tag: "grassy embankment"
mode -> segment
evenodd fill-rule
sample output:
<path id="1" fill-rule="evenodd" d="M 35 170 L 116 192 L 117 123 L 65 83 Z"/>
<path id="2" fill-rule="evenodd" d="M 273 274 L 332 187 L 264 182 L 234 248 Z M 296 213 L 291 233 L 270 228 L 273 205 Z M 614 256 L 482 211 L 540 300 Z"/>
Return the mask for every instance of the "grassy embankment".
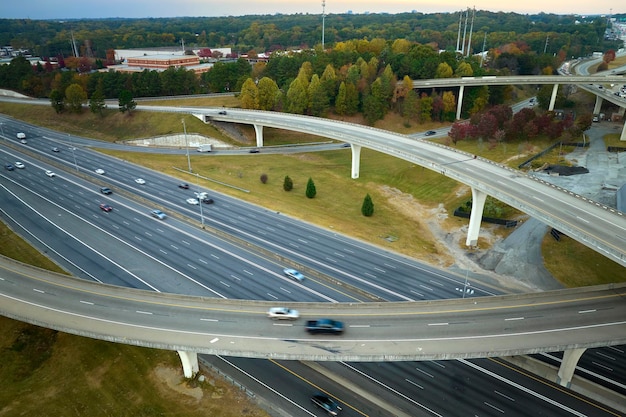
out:
<path id="1" fill-rule="evenodd" d="M 443 266 L 453 262 L 441 245 L 435 241 L 415 213 L 443 204 L 448 213 L 469 198 L 469 189 L 433 172 L 372 151 L 363 150 L 360 180 L 350 180 L 350 151 L 338 151 L 278 156 L 264 154 L 221 157 L 192 154 L 192 167 L 202 175 L 250 190 L 244 193 L 203 181 L 202 186 L 239 197 L 267 207 L 377 244 Z M 230 389 L 217 379 L 214 384 L 202 383 L 202 391 L 187 388 L 180 376 L 168 377 L 166 370 L 180 367 L 175 353 L 107 343 L 46 330 L 5 319 L 0 319 L 0 344 L 4 358 L 0 364 L 0 379 L 6 382 L 0 392 L 0 417 L 45 414 L 49 416 L 183 416 L 263 416 L 239 392 Z M 131 118 L 111 111 L 103 118 L 89 114 L 59 116 L 47 107 L 16 106 L 0 103 L 0 112 L 37 124 L 72 133 L 109 141 L 179 133 L 182 129 L 180 116 L 135 112 Z M 557 243 L 547 238 L 544 243 L 546 265 L 569 286 L 623 281 L 625 269 L 568 238 Z M 524 158 L 524 154 L 543 148 L 547 143 L 497 145 L 494 149 L 474 142 L 461 142 L 456 146 L 470 153 L 515 165 Z M 172 168 L 186 168 L 186 158 L 175 156 L 114 153 L 119 157 L 175 176 L 193 184 L 196 179 Z M 2 252 L 29 263 L 38 256 L 48 261 L 23 242 L 12 254 L 4 251 L 19 244 L 20 239 L 3 228 Z M 266 144 L 274 144 L 326 140 L 296 133 L 266 129 Z M 219 132 L 189 116 L 186 120 L 188 132 L 196 132 L 228 141 Z M 376 210 L 373 217 L 365 218 L 359 214 L 365 193 L 372 195 Z M 408 133 L 401 120 L 391 116 L 376 126 L 394 131 L 394 126 L 402 126 L 402 133 Z M 315 199 L 309 200 L 303 194 L 308 177 L 314 178 L 318 193 Z M 444 222 L 446 228 L 453 229 L 466 225 L 466 220 L 450 217 Z M 291 176 L 295 184 L 294 190 L 288 194 L 281 189 L 284 175 Z M 227 106 L 232 103 L 198 102 L 188 103 L 177 101 L 178 105 L 196 105 Z M 545 161 L 558 161 L 562 155 L 546 156 Z M 264 172 L 270 179 L 263 185 L 258 178 Z M 413 129 L 425 130 L 435 126 L 413 126 Z"/>

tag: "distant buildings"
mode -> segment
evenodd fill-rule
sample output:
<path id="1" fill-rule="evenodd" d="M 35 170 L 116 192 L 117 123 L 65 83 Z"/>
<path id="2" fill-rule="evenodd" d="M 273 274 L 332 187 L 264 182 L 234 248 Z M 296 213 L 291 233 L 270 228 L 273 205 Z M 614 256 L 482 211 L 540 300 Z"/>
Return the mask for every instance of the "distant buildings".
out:
<path id="1" fill-rule="evenodd" d="M 153 48 L 151 49 L 125 49 L 115 50 L 115 61 L 121 63 L 116 65 L 109 65 L 102 71 L 109 71 L 111 70 L 130 73 L 137 72 L 141 72 L 145 70 L 154 71 L 164 71 L 170 67 L 179 68 L 183 67 L 198 74 L 209 71 L 213 66 L 217 59 L 213 58 L 209 58 L 203 63 L 198 55 L 201 49 L 193 50 L 184 50 L 180 48 Z M 217 52 L 223 56 L 230 56 L 231 52 L 231 48 L 217 48 L 210 51 Z"/>

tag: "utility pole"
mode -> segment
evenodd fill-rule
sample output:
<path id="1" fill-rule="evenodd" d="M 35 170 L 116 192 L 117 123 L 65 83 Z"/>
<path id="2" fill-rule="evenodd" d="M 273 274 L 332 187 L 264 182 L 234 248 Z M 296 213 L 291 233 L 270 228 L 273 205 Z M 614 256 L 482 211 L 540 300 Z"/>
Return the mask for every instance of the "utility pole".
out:
<path id="1" fill-rule="evenodd" d="M 461 10 L 459 13 L 459 22 L 456 47 L 456 52 L 459 52 L 460 50 L 460 38 L 462 22 L 463 11 Z"/>
<path id="2" fill-rule="evenodd" d="M 462 42 L 461 53 L 462 56 L 465 55 L 465 44 L 466 36 L 469 11 L 469 7 L 466 11 L 465 18 L 465 22 L 464 26 Z"/>
<path id="3" fill-rule="evenodd" d="M 325 0 L 322 0 L 322 36 L 321 40 L 322 46 L 322 50 L 325 50 Z"/>
<path id="4" fill-rule="evenodd" d="M 543 53 L 546 54 L 549 42 L 549 35 L 546 35 L 546 39 L 544 47 L 544 49 Z"/>
<path id="5" fill-rule="evenodd" d="M 486 42 L 486 37 L 487 33 L 485 31 L 484 37 L 482 49 L 480 65 L 482 68 L 483 64 L 485 52 Z"/>
<path id="6" fill-rule="evenodd" d="M 466 56 L 469 57 L 471 53 L 472 35 L 473 31 L 473 27 L 475 15 L 475 8 L 474 6 L 473 13 L 470 28 L 469 40 L 468 43 L 467 52 Z"/>
<path id="7" fill-rule="evenodd" d="M 185 141 L 186 153 L 188 164 L 188 172 L 191 173 L 192 171 L 190 160 L 189 149 L 187 138 L 186 126 L 184 118 L 183 117 L 182 122 L 184 129 L 184 137 Z"/>

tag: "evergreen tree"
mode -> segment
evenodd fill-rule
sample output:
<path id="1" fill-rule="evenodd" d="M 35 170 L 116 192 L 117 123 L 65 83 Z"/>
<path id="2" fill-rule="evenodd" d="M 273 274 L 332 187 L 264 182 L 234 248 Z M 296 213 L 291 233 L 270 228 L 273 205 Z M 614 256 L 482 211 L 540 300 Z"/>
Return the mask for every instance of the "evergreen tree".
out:
<path id="1" fill-rule="evenodd" d="M 374 205 L 371 198 L 369 194 L 366 194 L 361 209 L 362 214 L 367 217 L 369 217 L 373 215 L 374 211 Z"/>
<path id="2" fill-rule="evenodd" d="M 127 90 L 122 90 L 119 95 L 118 103 L 120 112 L 125 113 L 127 110 L 130 114 L 132 110 L 136 107 L 136 103 L 134 100 L 131 92 Z"/>
<path id="3" fill-rule="evenodd" d="M 259 109 L 259 91 L 257 86 L 251 78 L 247 78 L 243 84 L 241 89 L 240 98 L 241 107 L 245 109 Z"/>
<path id="4" fill-rule="evenodd" d="M 295 78 L 292 82 L 287 92 L 287 112 L 298 114 L 303 114 L 308 106 L 307 90 L 306 86 L 301 82 L 300 78 Z"/>
<path id="5" fill-rule="evenodd" d="M 62 113 L 65 109 L 64 97 L 62 93 L 58 90 L 57 89 L 53 89 L 50 94 L 50 101 L 53 108 L 57 114 L 58 114 Z"/>
<path id="6" fill-rule="evenodd" d="M 329 100 L 317 74 L 314 74 L 309 85 L 308 91 L 309 103 L 308 107 L 309 113 L 314 116 L 325 116 L 327 113 L 329 105 Z"/>
<path id="7" fill-rule="evenodd" d="M 292 179 L 288 176 L 285 176 L 283 185 L 283 189 L 286 191 L 291 191 L 293 188 L 293 183 Z"/>
<path id="8" fill-rule="evenodd" d="M 344 116 L 347 112 L 347 90 L 345 82 L 341 82 L 335 102 L 335 112 L 339 115 Z"/>
<path id="9" fill-rule="evenodd" d="M 106 108 L 105 99 L 101 89 L 97 89 L 92 95 L 89 101 L 89 105 L 91 112 L 96 114 L 103 115 L 103 110 Z"/>
<path id="10" fill-rule="evenodd" d="M 258 109 L 270 111 L 275 109 L 276 105 L 279 101 L 280 97 L 280 90 L 278 86 L 275 81 L 268 77 L 264 77 L 259 80 L 258 86 Z"/>
<path id="11" fill-rule="evenodd" d="M 309 178 L 307 184 L 306 188 L 306 192 L 305 194 L 307 198 L 311 199 L 315 197 L 316 195 L 316 188 L 312 178 Z"/>
<path id="12" fill-rule="evenodd" d="M 359 94 L 357 89 L 355 85 L 351 83 L 346 83 L 346 115 L 353 115 L 357 113 L 359 108 Z"/>

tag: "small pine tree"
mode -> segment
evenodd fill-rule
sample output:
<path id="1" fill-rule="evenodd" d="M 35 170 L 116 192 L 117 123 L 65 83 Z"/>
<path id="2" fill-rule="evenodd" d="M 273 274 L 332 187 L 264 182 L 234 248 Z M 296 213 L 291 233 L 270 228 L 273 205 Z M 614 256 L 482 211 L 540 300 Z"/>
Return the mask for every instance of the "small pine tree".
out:
<path id="1" fill-rule="evenodd" d="M 373 215 L 374 211 L 374 205 L 371 198 L 369 194 L 366 194 L 361 209 L 362 214 L 367 217 L 369 217 Z"/>
<path id="2" fill-rule="evenodd" d="M 264 173 L 260 175 L 260 181 L 264 184 L 266 184 L 268 180 L 268 175 Z"/>
<path id="3" fill-rule="evenodd" d="M 316 195 L 316 188 L 312 178 L 309 178 L 306 188 L 306 194 L 305 192 L 306 197 L 311 199 L 315 197 Z"/>
<path id="4" fill-rule="evenodd" d="M 288 176 L 285 176 L 283 185 L 283 189 L 286 191 L 291 191 L 293 188 L 293 183 L 292 179 Z"/>

